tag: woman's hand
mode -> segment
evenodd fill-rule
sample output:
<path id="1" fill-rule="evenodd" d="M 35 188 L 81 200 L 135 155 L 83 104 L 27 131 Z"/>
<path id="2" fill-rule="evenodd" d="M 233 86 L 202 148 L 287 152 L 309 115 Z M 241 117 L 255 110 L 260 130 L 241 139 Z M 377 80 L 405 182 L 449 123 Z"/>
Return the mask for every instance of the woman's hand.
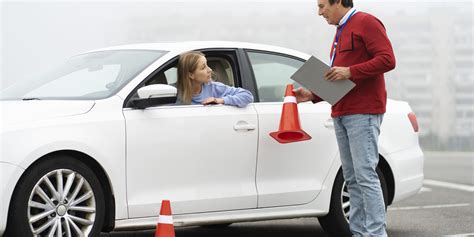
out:
<path id="1" fill-rule="evenodd" d="M 220 104 L 224 104 L 224 100 L 225 99 L 221 98 L 210 97 L 206 99 L 202 102 L 203 105 Z"/>

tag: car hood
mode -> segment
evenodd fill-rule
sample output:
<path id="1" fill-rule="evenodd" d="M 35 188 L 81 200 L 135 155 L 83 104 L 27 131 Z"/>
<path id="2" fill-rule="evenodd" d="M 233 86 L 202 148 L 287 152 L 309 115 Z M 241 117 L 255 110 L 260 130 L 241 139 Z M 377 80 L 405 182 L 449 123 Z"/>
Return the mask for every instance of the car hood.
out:
<path id="1" fill-rule="evenodd" d="M 30 122 L 35 122 L 59 117 L 63 117 L 82 114 L 86 113 L 91 110 L 96 101 L 49 100 L 32 100 L 30 101 L 0 101 L 0 113 L 1 127 L 6 128 L 13 125 Z"/>

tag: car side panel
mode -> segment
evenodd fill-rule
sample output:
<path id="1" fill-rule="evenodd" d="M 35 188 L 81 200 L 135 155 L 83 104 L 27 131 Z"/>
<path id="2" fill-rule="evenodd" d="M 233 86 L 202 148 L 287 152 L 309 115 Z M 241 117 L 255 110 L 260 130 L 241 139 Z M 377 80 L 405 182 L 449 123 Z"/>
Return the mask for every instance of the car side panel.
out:
<path id="1" fill-rule="evenodd" d="M 125 174 L 125 124 L 121 109 L 123 101 L 116 96 L 97 102 L 92 110 L 85 114 L 74 116 L 60 117 L 52 119 L 30 123 L 26 126 L 20 126 L 4 131 L 3 135 L 5 139 L 2 142 L 2 156 L 9 157 L 10 162 L 22 168 L 26 169 L 34 162 L 40 158 L 53 152 L 67 150 L 81 152 L 91 157 L 99 163 L 105 171 L 111 184 L 116 206 L 115 214 L 117 219 L 128 218 L 128 213 L 126 203 L 125 188 L 126 190 L 124 172 Z"/>

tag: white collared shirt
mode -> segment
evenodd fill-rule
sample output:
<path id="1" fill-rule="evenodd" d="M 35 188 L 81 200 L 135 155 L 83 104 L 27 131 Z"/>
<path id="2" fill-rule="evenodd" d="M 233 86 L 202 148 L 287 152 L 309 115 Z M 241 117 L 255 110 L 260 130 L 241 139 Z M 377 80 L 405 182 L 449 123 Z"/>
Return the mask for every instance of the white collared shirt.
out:
<path id="1" fill-rule="evenodd" d="M 357 11 L 357 9 L 355 8 L 353 8 L 349 10 L 343 17 L 340 21 L 338 25 L 339 26 L 344 24 L 348 19 L 350 15 L 354 13 L 354 15 Z"/>

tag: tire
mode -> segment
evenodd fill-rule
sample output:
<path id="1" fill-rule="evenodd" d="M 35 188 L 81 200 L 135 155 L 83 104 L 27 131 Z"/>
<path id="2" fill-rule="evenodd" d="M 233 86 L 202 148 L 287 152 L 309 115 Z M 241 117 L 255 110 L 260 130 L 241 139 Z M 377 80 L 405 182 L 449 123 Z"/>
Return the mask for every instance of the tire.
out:
<path id="1" fill-rule="evenodd" d="M 104 221 L 105 209 L 103 190 L 97 177 L 84 163 L 67 156 L 56 156 L 36 164 L 27 170 L 17 185 L 10 203 L 9 214 L 5 236 L 46 236 L 52 232 L 57 236 L 99 236 Z"/>
<path id="2" fill-rule="evenodd" d="M 339 237 L 346 236 L 351 236 L 348 217 L 350 207 L 349 202 L 349 197 L 347 194 L 347 187 L 345 184 L 342 172 L 342 170 L 340 170 L 337 175 L 333 186 L 329 212 L 326 216 L 322 217 L 317 217 L 320 223 L 325 232 L 331 236 L 335 236 Z M 386 209 L 388 205 L 388 192 L 386 182 L 384 177 L 382 173 L 379 168 L 376 169 L 381 185 L 384 199 L 385 207 Z M 346 194 L 342 193 L 343 189 Z M 344 204 L 345 208 L 342 208 Z"/>

